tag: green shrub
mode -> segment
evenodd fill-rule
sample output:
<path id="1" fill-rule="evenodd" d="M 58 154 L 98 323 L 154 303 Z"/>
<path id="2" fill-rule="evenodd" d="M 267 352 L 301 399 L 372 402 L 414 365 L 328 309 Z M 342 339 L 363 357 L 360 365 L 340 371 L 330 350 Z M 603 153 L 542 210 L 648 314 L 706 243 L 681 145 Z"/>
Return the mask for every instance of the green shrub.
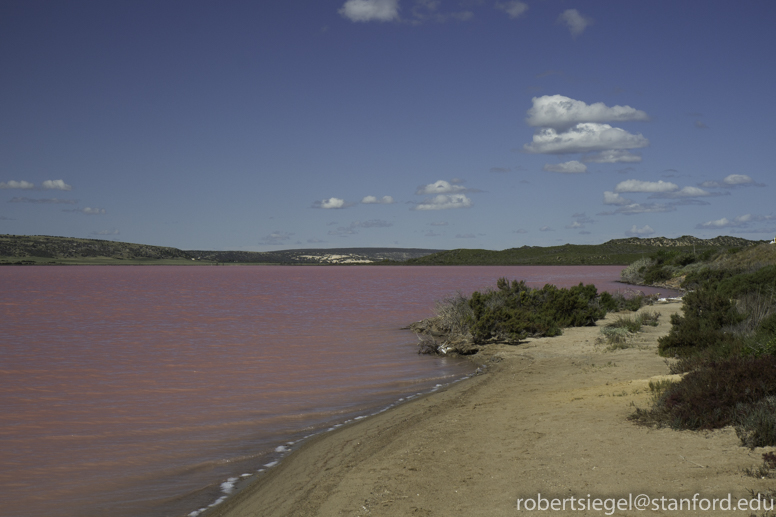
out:
<path id="1" fill-rule="evenodd" d="M 497 281 L 497 291 L 473 292 L 469 302 L 473 315 L 472 333 L 476 343 L 493 339 L 509 341 L 515 341 L 530 336 L 560 336 L 563 327 L 592 325 L 598 319 L 602 318 L 606 312 L 598 302 L 597 291 L 594 285 L 580 285 L 567 289 L 548 284 L 540 289 L 529 288 L 524 281 L 514 281 L 510 284 L 504 277 Z"/>
<path id="2" fill-rule="evenodd" d="M 776 357 L 765 356 L 757 359 L 748 359 L 736 357 L 721 361 L 712 361 L 705 366 L 687 374 L 682 379 L 665 390 L 651 410 L 639 410 L 631 418 L 646 423 L 657 423 L 679 429 L 714 429 L 733 424 L 743 425 L 744 407 L 755 404 L 768 397 L 776 395 Z"/>
<path id="3" fill-rule="evenodd" d="M 767 397 L 753 404 L 740 404 L 737 408 L 736 426 L 735 427 L 737 436 L 741 439 L 742 444 L 752 449 L 756 447 L 760 447 L 776 445 L 776 397 Z"/>
<path id="4" fill-rule="evenodd" d="M 620 328 L 624 329 L 628 332 L 635 333 L 640 331 L 642 326 L 641 319 L 639 318 L 634 319 L 630 317 L 626 317 L 620 316 L 614 321 L 607 324 L 605 328 L 607 327 Z"/>
<path id="5" fill-rule="evenodd" d="M 712 287 L 708 283 L 702 288 L 684 295 L 682 310 L 685 316 L 671 315 L 672 328 L 667 336 L 658 339 L 660 355 L 676 355 L 681 356 L 694 353 L 701 349 L 729 345 L 736 340 L 735 336 L 722 332 L 723 327 L 732 326 L 737 324 L 744 319 L 736 310 L 735 305 L 731 300 L 722 296 Z"/>
<path id="6" fill-rule="evenodd" d="M 660 313 L 653 311 L 652 312 L 648 311 L 644 311 L 636 316 L 642 325 L 653 326 L 658 326 L 658 321 L 660 317 Z"/>

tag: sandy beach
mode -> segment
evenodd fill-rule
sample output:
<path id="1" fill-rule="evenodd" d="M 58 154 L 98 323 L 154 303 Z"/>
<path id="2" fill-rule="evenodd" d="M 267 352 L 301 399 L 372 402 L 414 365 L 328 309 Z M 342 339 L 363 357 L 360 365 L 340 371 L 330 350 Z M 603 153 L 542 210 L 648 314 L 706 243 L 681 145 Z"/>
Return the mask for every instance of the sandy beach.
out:
<path id="1" fill-rule="evenodd" d="M 626 419 L 635 408 L 649 406 L 648 382 L 669 374 L 664 358 L 657 355 L 657 338 L 670 329 L 670 314 L 680 311 L 681 303 L 667 303 L 648 308 L 662 313 L 657 327 L 646 327 L 637 337 L 632 348 L 610 352 L 597 342 L 601 326 L 618 315 L 610 314 L 595 327 L 565 329 L 563 336 L 530 340 L 517 346 L 494 345 L 473 359 L 486 366 L 485 373 L 367 419 L 311 439 L 273 469 L 205 515 L 234 517 L 277 516 L 506 516 L 525 514 L 538 499 L 565 501 L 566 510 L 547 511 L 559 515 L 680 515 L 719 514 L 710 508 L 705 513 L 702 498 L 724 508 L 729 493 L 734 507 L 739 498 L 751 498 L 751 491 L 765 493 L 775 481 L 746 476 L 741 469 L 760 466 L 762 453 L 773 448 L 749 450 L 741 446 L 732 427 L 712 432 L 681 432 L 637 426 Z M 596 508 L 590 508 L 596 498 L 628 500 L 642 494 L 654 499 L 644 512 L 623 502 L 617 511 L 608 511 L 605 500 Z M 671 499 L 687 498 L 683 511 L 672 510 Z M 695 511 L 686 508 L 696 493 Z M 761 512 L 736 511 L 740 516 Z"/>

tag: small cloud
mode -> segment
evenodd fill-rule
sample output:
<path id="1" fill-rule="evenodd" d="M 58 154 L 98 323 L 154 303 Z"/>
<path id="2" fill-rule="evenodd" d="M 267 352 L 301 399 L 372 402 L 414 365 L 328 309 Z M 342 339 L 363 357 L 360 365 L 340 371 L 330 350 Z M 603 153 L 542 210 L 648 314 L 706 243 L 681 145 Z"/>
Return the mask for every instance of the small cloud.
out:
<path id="1" fill-rule="evenodd" d="M 387 221 L 376 219 L 366 221 L 358 221 L 351 223 L 350 228 L 382 228 L 389 227 L 393 226 L 393 223 Z"/>
<path id="2" fill-rule="evenodd" d="M 91 235 L 100 236 L 116 236 L 120 235 L 120 233 L 118 229 L 115 229 L 111 230 L 107 230 L 95 231 L 91 232 Z"/>
<path id="3" fill-rule="evenodd" d="M 429 237 L 438 237 L 443 235 L 439 233 L 438 233 L 433 230 L 431 230 L 424 234 L 424 236 Z"/>
<path id="4" fill-rule="evenodd" d="M 614 190 L 615 192 L 646 193 L 660 193 L 671 192 L 679 190 L 678 185 L 669 182 L 665 182 L 661 180 L 657 182 L 642 181 L 633 179 L 635 180 L 628 180 L 618 183 Z"/>
<path id="5" fill-rule="evenodd" d="M 752 178 L 747 175 L 739 174 L 731 174 L 724 178 L 721 182 L 717 181 L 705 181 L 700 184 L 701 187 L 706 188 L 733 188 L 745 186 L 751 186 L 764 187 L 767 185 L 755 182 Z"/>
<path id="6" fill-rule="evenodd" d="M 555 231 L 554 229 L 548 226 L 543 226 L 539 228 L 539 231 L 544 232 L 548 232 Z"/>
<path id="7" fill-rule="evenodd" d="M 714 196 L 729 195 L 729 192 L 722 193 L 718 192 L 709 192 L 697 187 L 687 186 L 677 191 L 671 192 L 657 193 L 648 197 L 652 198 L 662 198 L 677 199 L 688 198 L 709 197 Z"/>
<path id="8" fill-rule="evenodd" d="M 577 221 L 575 221 L 569 225 L 566 225 L 565 228 L 568 229 L 580 229 L 585 228 L 584 224 L 581 223 Z"/>
<path id="9" fill-rule="evenodd" d="M 470 234 L 456 234 L 455 238 L 462 239 L 469 239 L 476 238 L 476 235 L 474 234 L 468 233 Z"/>
<path id="10" fill-rule="evenodd" d="M 490 172 L 497 173 L 506 173 L 511 172 L 511 168 L 499 167 L 493 167 L 489 169 Z"/>
<path id="11" fill-rule="evenodd" d="M 63 180 L 59 179 L 60 180 L 47 180 L 43 182 L 42 187 L 44 189 L 57 190 L 68 191 L 72 190 L 72 186 L 66 184 Z"/>
<path id="12" fill-rule="evenodd" d="M 606 191 L 604 193 L 604 205 L 615 205 L 622 206 L 632 204 L 633 202 L 632 200 L 625 198 L 614 192 Z"/>
<path id="13" fill-rule="evenodd" d="M 394 199 L 390 196 L 383 196 L 382 198 L 378 198 L 375 196 L 367 196 L 362 199 L 361 204 L 391 204 L 395 203 Z"/>
<path id="14" fill-rule="evenodd" d="M 413 210 L 436 210 L 447 209 L 468 208 L 472 206 L 471 200 L 465 194 L 455 194 L 445 195 L 441 194 L 432 198 L 428 198 L 414 207 Z"/>
<path id="15" fill-rule="evenodd" d="M 588 163 L 637 163 L 642 161 L 642 157 L 639 155 L 626 150 L 608 150 L 590 154 L 583 157 L 581 161 Z"/>
<path id="16" fill-rule="evenodd" d="M 14 197 L 7 202 L 12 203 L 26 203 L 49 204 L 77 204 L 79 200 L 72 200 L 53 198 L 46 198 L 42 199 L 22 197 Z"/>
<path id="17" fill-rule="evenodd" d="M 279 231 L 275 231 L 261 239 L 258 243 L 261 245 L 280 245 L 286 243 L 295 234 L 293 233 Z"/>
<path id="18" fill-rule="evenodd" d="M 63 209 L 64 212 L 73 212 L 82 213 L 88 215 L 102 215 L 106 214 L 106 210 L 104 208 L 90 207 L 85 207 L 81 209 Z"/>
<path id="19" fill-rule="evenodd" d="M 515 230 L 511 233 L 519 234 L 523 234 L 528 233 L 528 231 L 524 229 L 517 229 L 519 230 Z"/>
<path id="20" fill-rule="evenodd" d="M 579 232 L 580 235 L 588 235 L 592 234 L 592 232 L 584 230 Z"/>
<path id="21" fill-rule="evenodd" d="M 655 232 L 649 225 L 645 225 L 645 226 L 641 228 L 637 228 L 634 224 L 631 229 L 625 232 L 625 236 L 636 237 L 643 237 L 654 234 Z"/>
<path id="22" fill-rule="evenodd" d="M 515 19 L 519 17 L 523 14 L 529 9 L 528 5 L 520 1 L 516 0 L 509 1 L 500 1 L 495 4 L 495 8 L 503 11 L 507 13 L 511 19 Z"/>
<path id="23" fill-rule="evenodd" d="M 543 168 L 544 172 L 552 172 L 570 174 L 579 173 L 583 173 L 587 172 L 587 166 L 580 162 L 575 160 L 556 164 L 545 164 Z"/>
<path id="24" fill-rule="evenodd" d="M 376 21 L 385 22 L 399 19 L 399 9 L 398 0 L 347 0 L 340 10 L 338 11 L 340 15 L 354 22 L 361 22 Z"/>
<path id="25" fill-rule="evenodd" d="M 746 214 L 744 215 L 738 216 L 731 220 L 723 217 L 723 218 L 696 225 L 695 229 L 709 229 L 732 228 L 746 228 L 750 227 L 752 223 L 776 220 L 776 216 L 768 215 L 769 216 Z"/>
<path id="26" fill-rule="evenodd" d="M 576 9 L 568 9 L 559 16 L 557 22 L 560 23 L 565 23 L 568 27 L 573 38 L 575 38 L 583 33 L 587 26 L 594 22 L 593 20 L 580 14 Z"/>
<path id="27" fill-rule="evenodd" d="M 440 180 L 431 184 L 419 186 L 416 191 L 416 195 L 425 195 L 444 194 L 455 193 L 476 192 L 480 191 L 476 189 L 469 189 L 460 185 L 463 181 L 459 179 L 454 179 L 449 182 L 444 180 Z"/>
<path id="28" fill-rule="evenodd" d="M 699 120 L 696 120 L 694 123 L 695 127 L 699 129 L 708 129 L 708 126 L 703 122 Z"/>
<path id="29" fill-rule="evenodd" d="M 315 238 L 310 238 L 312 239 L 307 239 L 307 243 L 310 244 L 316 244 L 323 243 L 327 242 L 327 241 Z"/>
<path id="30" fill-rule="evenodd" d="M 450 224 L 447 222 L 432 222 L 428 225 L 440 227 L 443 226 L 447 226 Z"/>
<path id="31" fill-rule="evenodd" d="M 0 189 L 33 189 L 35 184 L 25 181 L 19 181 L 11 180 L 7 182 L 0 182 Z"/>
<path id="32" fill-rule="evenodd" d="M 598 215 L 614 215 L 618 214 L 625 215 L 630 215 L 648 213 L 658 213 L 671 212 L 676 210 L 675 204 L 663 204 L 651 203 L 645 204 L 633 203 L 623 206 L 622 206 L 611 212 L 603 212 Z"/>
<path id="33" fill-rule="evenodd" d="M 347 208 L 353 206 L 353 203 L 346 203 L 343 199 L 332 197 L 331 198 L 320 201 L 313 202 L 312 208 L 331 209 L 340 209 Z"/>

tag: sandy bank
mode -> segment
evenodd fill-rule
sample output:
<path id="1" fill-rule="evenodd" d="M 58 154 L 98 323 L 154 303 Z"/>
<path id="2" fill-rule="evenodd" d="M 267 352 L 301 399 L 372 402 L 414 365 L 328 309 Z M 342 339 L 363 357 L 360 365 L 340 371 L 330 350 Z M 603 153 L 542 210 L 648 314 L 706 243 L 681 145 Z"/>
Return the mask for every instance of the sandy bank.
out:
<path id="1" fill-rule="evenodd" d="M 651 307 L 662 313 L 659 327 L 649 327 L 639 337 L 635 348 L 609 352 L 594 343 L 600 334 L 598 327 L 566 329 L 562 337 L 537 339 L 516 347 L 493 346 L 479 357 L 489 365 L 489 372 L 364 421 L 315 438 L 285 459 L 278 467 L 206 515 L 235 517 L 276 516 L 509 516 L 527 513 L 516 511 L 517 498 L 556 497 L 628 497 L 628 493 L 670 498 L 692 497 L 695 492 L 706 498 L 750 497 L 749 489 L 764 492 L 775 482 L 745 476 L 741 469 L 760 465 L 762 450 L 751 451 L 741 447 L 733 429 L 702 433 L 647 429 L 626 421 L 635 404 L 647 407 L 649 379 L 667 374 L 668 368 L 657 352 L 657 338 L 670 330 L 669 314 L 679 311 L 679 302 Z M 633 511 L 616 511 L 616 515 L 699 515 L 699 511 Z M 555 515 L 606 515 L 605 511 L 567 511 L 546 512 Z M 743 516 L 751 512 L 731 512 Z"/>

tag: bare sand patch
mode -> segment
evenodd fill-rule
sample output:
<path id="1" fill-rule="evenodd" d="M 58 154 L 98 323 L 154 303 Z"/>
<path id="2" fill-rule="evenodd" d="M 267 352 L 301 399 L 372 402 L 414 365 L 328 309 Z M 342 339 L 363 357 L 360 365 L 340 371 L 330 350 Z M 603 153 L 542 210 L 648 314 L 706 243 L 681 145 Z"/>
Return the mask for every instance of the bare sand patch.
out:
<path id="1" fill-rule="evenodd" d="M 253 484 L 214 509 L 206 515 L 235 517 L 276 516 L 509 516 L 523 514 L 516 509 L 517 498 L 543 498 L 616 497 L 644 494 L 654 498 L 690 498 L 696 493 L 707 498 L 750 498 L 750 490 L 764 492 L 775 485 L 773 480 L 760 480 L 744 475 L 742 469 L 760 465 L 763 448 L 752 451 L 741 446 L 732 428 L 703 433 L 644 428 L 626 420 L 636 406 L 645 407 L 650 403 L 649 382 L 669 374 L 664 359 L 657 355 L 657 338 L 670 330 L 669 314 L 680 311 L 680 302 L 649 307 L 661 313 L 658 327 L 647 327 L 630 349 L 608 351 L 596 343 L 602 325 L 617 317 L 611 314 L 596 327 L 568 328 L 561 337 L 535 339 L 518 346 L 493 345 L 475 359 L 488 366 L 486 373 L 365 420 L 312 439 Z M 699 515 L 699 511 L 634 511 L 616 511 L 616 515 Z M 548 512 L 559 515 L 605 515 L 605 511 L 567 511 Z"/>

